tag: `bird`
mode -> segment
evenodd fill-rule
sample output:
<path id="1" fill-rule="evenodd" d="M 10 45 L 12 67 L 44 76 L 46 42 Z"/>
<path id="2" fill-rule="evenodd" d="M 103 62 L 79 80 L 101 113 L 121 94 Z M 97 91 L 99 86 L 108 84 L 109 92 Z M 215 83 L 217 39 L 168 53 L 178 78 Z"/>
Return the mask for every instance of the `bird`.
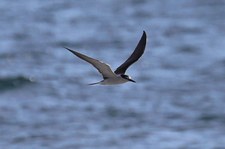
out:
<path id="1" fill-rule="evenodd" d="M 113 85 L 122 84 L 128 82 L 132 82 L 136 83 L 129 75 L 125 74 L 126 70 L 142 56 L 145 50 L 147 40 L 147 36 L 145 31 L 143 31 L 143 33 L 136 47 L 133 52 L 124 63 L 123 63 L 113 72 L 109 64 L 103 62 L 88 56 L 73 50 L 67 47 L 63 47 L 81 59 L 89 63 L 99 71 L 103 78 L 104 79 L 98 82 L 89 84 L 90 85 L 94 85 L 98 84 L 103 85 Z"/>

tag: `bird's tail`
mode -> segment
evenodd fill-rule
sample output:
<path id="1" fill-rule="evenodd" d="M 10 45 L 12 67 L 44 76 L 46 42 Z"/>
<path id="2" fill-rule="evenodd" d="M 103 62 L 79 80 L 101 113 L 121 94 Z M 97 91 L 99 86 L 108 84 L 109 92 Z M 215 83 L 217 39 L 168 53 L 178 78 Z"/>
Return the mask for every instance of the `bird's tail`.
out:
<path id="1" fill-rule="evenodd" d="M 99 82 L 87 84 L 90 85 L 96 85 L 101 83 L 102 81 Z"/>

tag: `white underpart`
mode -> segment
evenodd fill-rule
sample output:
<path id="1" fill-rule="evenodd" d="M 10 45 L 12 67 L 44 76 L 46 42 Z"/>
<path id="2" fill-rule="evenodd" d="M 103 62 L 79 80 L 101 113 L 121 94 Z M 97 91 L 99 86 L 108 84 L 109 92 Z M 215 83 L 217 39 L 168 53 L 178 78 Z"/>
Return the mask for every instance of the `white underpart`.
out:
<path id="1" fill-rule="evenodd" d="M 104 80 L 101 82 L 99 83 L 102 85 L 111 85 L 120 84 L 128 82 L 128 80 L 123 78 L 120 76 L 115 76 L 117 77 L 108 78 Z"/>

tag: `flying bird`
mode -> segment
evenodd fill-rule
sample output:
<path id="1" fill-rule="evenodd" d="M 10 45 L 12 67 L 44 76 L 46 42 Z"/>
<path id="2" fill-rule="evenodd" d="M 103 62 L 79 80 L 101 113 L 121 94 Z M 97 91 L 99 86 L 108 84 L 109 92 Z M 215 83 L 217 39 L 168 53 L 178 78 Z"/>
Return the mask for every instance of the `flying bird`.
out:
<path id="1" fill-rule="evenodd" d="M 65 47 L 64 48 L 68 50 L 78 57 L 91 64 L 102 74 L 103 80 L 99 82 L 88 84 L 91 85 L 99 84 L 104 85 L 113 85 L 120 84 L 128 82 L 134 82 L 136 81 L 132 80 L 130 76 L 125 74 L 125 73 L 129 66 L 130 66 L 138 60 L 143 54 L 145 50 L 147 36 L 145 31 L 144 30 L 142 36 L 135 49 L 128 59 L 122 64 L 113 72 L 109 65 L 103 62 L 85 55 Z"/>

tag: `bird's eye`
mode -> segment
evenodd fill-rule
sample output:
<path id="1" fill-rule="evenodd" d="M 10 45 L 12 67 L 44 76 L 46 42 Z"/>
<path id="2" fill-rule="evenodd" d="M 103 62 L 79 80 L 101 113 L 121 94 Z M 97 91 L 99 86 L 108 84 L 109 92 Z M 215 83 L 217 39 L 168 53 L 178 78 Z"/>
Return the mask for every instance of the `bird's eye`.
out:
<path id="1" fill-rule="evenodd" d="M 126 79 L 131 79 L 130 76 L 126 75 L 124 75 L 120 76 Z"/>
<path id="2" fill-rule="evenodd" d="M 128 76 L 123 74 L 122 73 L 121 77 L 126 78 L 128 78 Z"/>

